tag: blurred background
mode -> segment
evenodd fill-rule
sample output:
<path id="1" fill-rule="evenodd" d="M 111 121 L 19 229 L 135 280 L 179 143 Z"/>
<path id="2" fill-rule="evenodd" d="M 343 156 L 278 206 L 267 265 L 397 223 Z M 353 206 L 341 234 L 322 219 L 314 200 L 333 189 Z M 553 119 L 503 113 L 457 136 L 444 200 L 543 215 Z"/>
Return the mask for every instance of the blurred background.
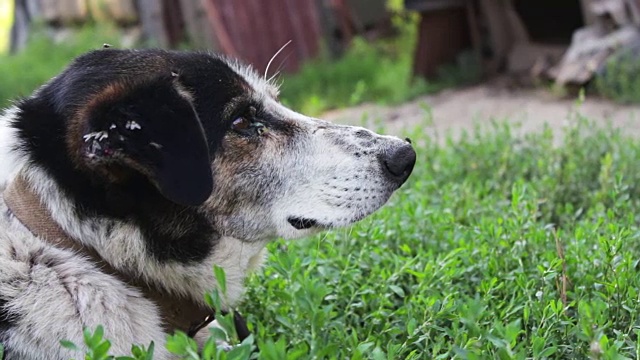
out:
<path id="1" fill-rule="evenodd" d="M 640 103 L 639 57 L 640 53 L 640 0 L 267 0 L 0 0 L 0 104 L 4 106 L 13 98 L 26 95 L 63 68 L 72 57 L 108 43 L 116 47 L 157 47 L 177 49 L 207 49 L 239 57 L 263 73 L 271 61 L 267 75 L 283 83 L 282 100 L 296 110 L 315 115 L 326 114 L 331 118 L 356 119 L 370 113 L 384 114 L 385 120 L 409 119 L 419 111 L 396 107 L 417 100 L 435 106 L 449 102 L 453 108 L 444 110 L 437 118 L 469 120 L 480 111 L 482 116 L 514 117 L 524 109 L 548 114 L 546 121 L 558 116 L 550 104 L 564 112 L 567 104 L 561 101 L 582 89 L 595 96 L 594 116 L 615 114 L 621 107 L 600 99 L 610 99 L 622 104 Z M 469 104 L 475 112 L 456 113 L 460 103 Z M 367 104 L 367 106 L 339 114 L 329 111 Z"/>

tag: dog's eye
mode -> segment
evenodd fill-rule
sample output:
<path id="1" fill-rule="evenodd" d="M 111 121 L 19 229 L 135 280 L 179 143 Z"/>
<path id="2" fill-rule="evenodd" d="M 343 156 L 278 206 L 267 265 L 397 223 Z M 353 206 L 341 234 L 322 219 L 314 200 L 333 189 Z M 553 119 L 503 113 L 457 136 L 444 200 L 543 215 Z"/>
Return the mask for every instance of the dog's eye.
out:
<path id="1" fill-rule="evenodd" d="M 264 124 L 258 121 L 257 117 L 257 111 L 255 107 L 251 106 L 248 109 L 246 114 L 242 116 L 238 116 L 231 124 L 231 129 L 237 133 L 243 136 L 247 136 L 262 135 L 266 132 L 266 128 Z"/>
<path id="2" fill-rule="evenodd" d="M 250 129 L 252 125 L 251 121 L 244 117 L 238 117 L 233 121 L 232 125 L 232 129 L 235 131 L 240 131 L 240 132 L 249 130 Z"/>

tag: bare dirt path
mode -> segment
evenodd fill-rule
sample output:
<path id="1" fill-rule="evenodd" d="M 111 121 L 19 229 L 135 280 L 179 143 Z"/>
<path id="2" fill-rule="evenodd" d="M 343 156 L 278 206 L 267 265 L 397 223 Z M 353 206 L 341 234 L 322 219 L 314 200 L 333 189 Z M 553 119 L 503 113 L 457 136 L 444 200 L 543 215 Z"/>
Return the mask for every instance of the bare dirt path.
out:
<path id="1" fill-rule="evenodd" d="M 423 97 L 396 107 L 390 107 L 368 104 L 346 109 L 331 111 L 325 114 L 322 118 L 338 123 L 363 125 L 362 119 L 366 118 L 365 126 L 374 128 L 377 122 L 384 121 L 386 125 L 386 132 L 399 135 L 406 129 L 411 129 L 423 123 L 426 116 L 425 105 L 431 108 L 433 125 L 424 128 L 425 135 L 434 136 L 437 132 L 441 135 L 450 130 L 456 136 L 463 130 L 471 130 L 476 122 L 487 122 L 493 119 L 507 121 L 511 123 L 520 123 L 520 132 L 540 131 L 546 123 L 555 129 L 561 129 L 570 123 L 570 114 L 576 107 L 576 100 L 560 99 L 544 90 L 520 89 L 509 89 L 504 86 L 488 83 L 467 88 L 444 91 L 436 95 Z M 580 114 L 604 124 L 609 120 L 614 126 L 624 128 L 628 134 L 640 136 L 640 106 L 624 106 L 603 99 L 587 97 L 579 109 Z"/>

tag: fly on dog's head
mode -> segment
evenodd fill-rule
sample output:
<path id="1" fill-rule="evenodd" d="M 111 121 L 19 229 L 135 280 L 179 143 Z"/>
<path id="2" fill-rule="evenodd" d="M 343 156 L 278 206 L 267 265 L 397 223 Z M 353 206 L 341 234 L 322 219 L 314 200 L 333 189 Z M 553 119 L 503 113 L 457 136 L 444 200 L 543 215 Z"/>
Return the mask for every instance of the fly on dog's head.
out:
<path id="1" fill-rule="evenodd" d="M 181 86 L 177 73 L 170 72 L 165 75 L 129 82 L 113 82 L 91 96 L 85 106 L 80 107 L 72 127 L 67 135 L 67 143 L 79 166 L 116 182 L 125 181 L 131 173 L 144 174 L 164 197 L 177 204 L 193 206 L 202 204 L 211 195 L 213 184 L 208 145 L 200 120 L 194 108 L 192 96 Z"/>

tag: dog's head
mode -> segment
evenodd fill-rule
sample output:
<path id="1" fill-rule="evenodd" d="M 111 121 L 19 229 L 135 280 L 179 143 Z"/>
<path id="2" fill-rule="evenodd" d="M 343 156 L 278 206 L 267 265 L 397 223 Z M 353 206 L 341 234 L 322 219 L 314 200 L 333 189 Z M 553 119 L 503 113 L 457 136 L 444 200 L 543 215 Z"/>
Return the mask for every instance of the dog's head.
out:
<path id="1" fill-rule="evenodd" d="M 156 50 L 133 51 L 105 49 L 84 55 L 71 64 L 68 69 L 32 97 L 47 100 L 47 105 L 65 119 L 64 143 L 73 167 L 110 192 L 117 188 L 135 197 L 140 193 L 152 193 L 159 199 L 156 204 L 169 204 L 176 214 L 183 208 L 196 209 L 198 214 L 205 215 L 218 233 L 246 241 L 257 241 L 276 236 L 295 238 L 323 229 L 349 225 L 376 211 L 407 179 L 413 168 L 416 156 L 410 142 L 394 137 L 379 135 L 363 128 L 336 125 L 299 114 L 283 106 L 277 99 L 277 89 L 250 69 L 234 61 L 207 53 L 171 52 Z"/>

